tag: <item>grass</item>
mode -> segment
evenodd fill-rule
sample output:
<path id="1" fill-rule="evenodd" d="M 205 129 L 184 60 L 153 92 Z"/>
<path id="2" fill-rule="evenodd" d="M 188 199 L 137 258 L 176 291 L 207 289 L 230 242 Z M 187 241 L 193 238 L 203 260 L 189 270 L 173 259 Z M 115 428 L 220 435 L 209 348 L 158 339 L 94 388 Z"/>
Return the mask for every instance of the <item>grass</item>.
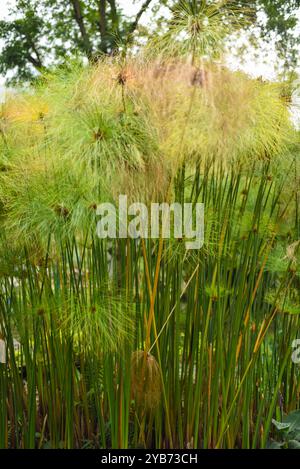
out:
<path id="1" fill-rule="evenodd" d="M 3 106 L 1 119 L 0 188 L 1 231 L 0 250 L 0 339 L 4 341 L 7 360 L 0 365 L 0 448 L 266 448 L 273 433 L 272 418 L 280 421 L 283 414 L 299 408 L 300 375 L 291 358 L 293 340 L 298 337 L 300 308 L 299 287 L 299 188 L 298 137 L 291 124 L 281 85 L 253 80 L 203 59 L 203 48 L 219 41 L 225 31 L 208 29 L 205 39 L 183 44 L 183 49 L 173 54 L 166 39 L 156 38 L 155 48 L 164 39 L 163 58 L 153 60 L 148 56 L 123 59 L 103 59 L 99 64 L 83 68 L 76 65 L 42 78 L 34 90 L 10 97 Z M 202 250 L 186 251 L 184 239 L 135 239 L 101 240 L 96 235 L 96 207 L 101 201 L 114 202 L 120 194 L 127 194 L 132 201 L 169 201 L 205 203 L 205 241 Z M 194 11 L 183 11 L 172 25 L 181 30 Z M 193 63 L 184 56 L 193 52 Z"/>
<path id="2" fill-rule="evenodd" d="M 1 446 L 26 447 L 81 447 L 85 444 L 98 447 L 154 446 L 159 447 L 265 447 L 272 416 L 298 407 L 299 375 L 290 358 L 292 340 L 297 336 L 299 317 L 299 272 L 290 258 L 284 271 L 273 271 L 268 263 L 278 242 L 278 227 L 286 210 L 275 210 L 279 192 L 268 179 L 260 177 L 256 182 L 256 196 L 250 202 L 242 187 L 246 184 L 254 184 L 253 171 L 245 174 L 230 172 L 224 185 L 224 170 L 210 166 L 205 169 L 205 177 L 197 175 L 197 200 L 205 200 L 214 215 L 204 249 L 188 255 L 179 242 L 164 242 L 159 271 L 153 323 L 150 336 L 151 350 L 149 370 L 146 374 L 145 389 L 134 391 L 134 383 L 139 381 L 135 364 L 131 357 L 143 349 L 148 329 L 145 323 L 151 303 L 146 265 L 151 285 L 155 280 L 159 241 L 146 241 L 144 253 L 141 243 L 133 240 L 121 240 L 108 247 L 107 242 L 93 237 L 64 243 L 37 265 L 26 251 L 19 265 L 15 260 L 13 271 L 1 277 L 1 328 L 7 347 L 8 363 L 1 365 Z M 290 314 L 278 306 L 278 298 L 286 298 L 292 295 L 295 312 Z M 13 336 L 21 342 L 20 353 L 14 350 Z M 267 220 L 262 226 L 257 222 L 263 213 Z M 217 187 L 218 197 L 210 197 Z M 21 374 L 26 370 L 26 382 Z M 236 224 L 232 221 L 237 210 Z"/>

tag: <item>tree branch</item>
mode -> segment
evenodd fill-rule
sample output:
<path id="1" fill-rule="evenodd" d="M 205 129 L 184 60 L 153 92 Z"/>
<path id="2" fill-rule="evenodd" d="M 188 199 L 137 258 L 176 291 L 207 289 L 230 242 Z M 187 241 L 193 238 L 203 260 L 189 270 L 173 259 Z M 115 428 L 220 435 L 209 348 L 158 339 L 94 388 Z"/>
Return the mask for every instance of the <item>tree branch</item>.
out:
<path id="1" fill-rule="evenodd" d="M 82 15 L 81 6 L 79 0 L 70 0 L 73 6 L 74 13 L 74 17 L 79 27 L 83 42 L 84 49 L 86 53 L 88 58 L 90 58 L 92 54 L 92 48 L 90 40 L 86 30 Z"/>
<path id="2" fill-rule="evenodd" d="M 19 24 L 16 21 L 13 25 L 13 28 L 17 34 L 19 34 L 24 40 L 28 47 L 28 59 L 31 64 L 38 69 L 41 69 L 43 66 L 41 56 L 39 52 L 38 48 L 35 43 L 35 38 L 31 37 L 31 36 L 27 29 L 21 28 Z M 29 51 L 30 47 L 35 55 L 35 57 L 31 56 Z"/>
<path id="3" fill-rule="evenodd" d="M 110 6 L 111 15 L 112 23 L 115 31 L 116 30 L 118 33 L 119 23 L 119 18 L 116 6 L 116 4 L 115 0 L 108 0 L 108 2 Z"/>
<path id="4" fill-rule="evenodd" d="M 31 44 L 32 49 L 36 56 L 36 59 L 37 67 L 41 69 L 43 66 L 42 62 L 41 57 L 38 50 L 33 41 L 30 41 L 30 46 Z M 34 57 L 33 59 L 35 60 Z"/>
<path id="5" fill-rule="evenodd" d="M 141 7 L 141 8 L 137 14 L 134 21 L 131 24 L 129 28 L 129 35 L 133 34 L 137 28 L 141 17 L 144 14 L 152 0 L 146 0 Z"/>
<path id="6" fill-rule="evenodd" d="M 116 48 L 117 42 L 117 41 L 121 36 L 120 37 L 119 22 L 119 17 L 116 5 L 116 1 L 114 0 L 108 0 L 108 2 L 110 6 L 110 15 L 111 19 L 112 29 L 110 36 L 110 43 L 112 47 L 112 49 L 111 53 L 113 53 Z"/>
<path id="7" fill-rule="evenodd" d="M 41 70 L 42 66 L 43 67 L 41 62 L 40 61 L 40 60 L 35 59 L 32 55 L 28 54 L 27 57 L 28 61 L 38 70 Z"/>
<path id="8" fill-rule="evenodd" d="M 99 28 L 101 39 L 101 49 L 105 54 L 107 51 L 106 30 L 106 0 L 99 0 L 98 4 L 99 18 Z"/>

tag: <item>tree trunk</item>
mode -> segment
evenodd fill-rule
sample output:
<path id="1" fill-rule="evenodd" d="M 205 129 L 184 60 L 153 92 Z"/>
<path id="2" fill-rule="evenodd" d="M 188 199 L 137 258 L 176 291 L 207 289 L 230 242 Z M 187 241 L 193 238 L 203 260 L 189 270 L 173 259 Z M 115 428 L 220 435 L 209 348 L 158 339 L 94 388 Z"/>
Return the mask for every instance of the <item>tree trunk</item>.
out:
<path id="1" fill-rule="evenodd" d="M 88 58 L 91 58 L 92 54 L 92 46 L 84 24 L 82 12 L 80 2 L 79 0 L 71 0 L 72 6 L 73 4 L 74 13 L 74 17 L 79 27 L 83 43 L 84 52 L 85 52 Z"/>
<path id="2" fill-rule="evenodd" d="M 100 48 L 102 52 L 107 53 L 107 46 L 106 25 L 106 0 L 99 0 L 98 4 L 99 18 L 99 28 L 101 39 L 101 41 Z"/>
<path id="3" fill-rule="evenodd" d="M 117 11 L 116 4 L 115 0 L 108 0 L 108 2 L 110 6 L 110 15 L 112 26 L 112 34 L 110 40 L 111 50 L 112 48 L 111 53 L 112 53 L 116 50 L 117 44 L 117 40 L 120 39 L 119 22 L 119 15 Z"/>

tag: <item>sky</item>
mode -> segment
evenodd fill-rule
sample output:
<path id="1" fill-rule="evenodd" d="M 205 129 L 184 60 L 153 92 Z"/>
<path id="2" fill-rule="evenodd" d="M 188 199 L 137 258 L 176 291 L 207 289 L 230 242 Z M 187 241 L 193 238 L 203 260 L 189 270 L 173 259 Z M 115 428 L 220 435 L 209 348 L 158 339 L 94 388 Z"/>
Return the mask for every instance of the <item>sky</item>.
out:
<path id="1" fill-rule="evenodd" d="M 274 44 L 270 43 L 269 44 L 263 43 L 261 45 L 263 53 L 257 57 L 254 50 L 249 49 L 246 59 L 243 63 L 231 54 L 229 53 L 226 59 L 227 64 L 233 69 L 241 69 L 252 76 L 272 80 L 276 78 L 276 68 L 275 70 L 276 54 Z M 144 1 L 145 0 L 119 0 L 125 14 L 129 16 L 134 16 L 139 10 Z M 0 19 L 4 19 L 7 18 L 9 4 L 13 4 L 15 0 L 0 0 Z M 0 96 L 3 95 L 5 78 L 0 76 Z M 141 24 L 147 24 L 150 20 L 150 15 L 146 13 L 142 17 Z M 300 107 L 300 96 L 295 98 Z M 266 55 L 268 58 L 267 62 L 265 59 Z M 154 0 L 154 2 L 158 3 L 158 0 Z M 299 23 L 299 30 L 300 28 L 300 21 Z M 0 43 L 0 50 L 1 48 L 1 41 Z M 300 75 L 300 69 L 299 71 L 299 77 Z"/>

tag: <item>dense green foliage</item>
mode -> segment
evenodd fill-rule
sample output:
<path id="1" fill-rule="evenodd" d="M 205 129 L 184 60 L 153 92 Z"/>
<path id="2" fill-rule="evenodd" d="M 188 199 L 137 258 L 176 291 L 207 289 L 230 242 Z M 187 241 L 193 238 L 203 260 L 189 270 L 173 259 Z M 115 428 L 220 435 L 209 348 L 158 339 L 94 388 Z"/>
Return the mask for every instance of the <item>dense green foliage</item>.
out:
<path id="1" fill-rule="evenodd" d="M 7 21 L 1 20 L 0 25 L 0 38 L 5 42 L 0 56 L 0 73 L 4 74 L 8 71 L 16 71 L 16 79 L 27 80 L 32 78 L 34 71 L 40 71 L 53 65 L 64 63 L 69 57 L 81 55 L 89 59 L 97 57 L 100 53 L 112 53 L 121 44 L 127 41 L 132 33 L 136 30 L 140 18 L 151 1 L 145 1 L 135 19 L 129 20 L 121 10 L 119 4 L 114 0 L 91 0 L 87 1 L 75 0 L 17 0 L 11 10 L 11 19 Z"/>
<path id="2" fill-rule="evenodd" d="M 300 414 L 299 409 L 285 416 L 282 422 L 279 422 L 274 419 L 272 421 L 278 431 L 278 440 L 273 440 L 269 447 L 273 449 L 300 449 Z"/>
<path id="3" fill-rule="evenodd" d="M 0 369 L 1 401 L 0 416 L 1 446 L 32 447 L 130 446 L 183 447 L 266 447 L 273 417 L 282 411 L 278 394 L 284 396 L 284 411 L 298 407 L 299 373 L 291 361 L 291 341 L 297 336 L 299 321 L 299 263 L 298 170 L 291 146 L 294 130 L 289 126 L 287 110 L 277 85 L 265 84 L 206 64 L 211 83 L 203 86 L 193 79 L 196 70 L 188 64 L 171 62 L 162 66 L 128 60 L 126 65 L 103 62 L 96 67 L 50 76 L 35 92 L 11 98 L 3 108 L 1 179 L 2 226 L 1 257 L 1 329 L 9 359 Z M 171 199 L 205 202 L 205 246 L 199 251 L 186 251 L 183 242 L 169 240 L 117 240 L 112 242 L 97 239 L 95 207 L 101 200 L 115 200 L 120 192 L 128 194 L 133 200 L 161 200 L 171 183 Z M 13 338 L 21 342 L 21 352 L 14 351 Z M 27 371 L 25 385 L 20 370 Z M 228 87 L 218 86 L 226 80 Z"/>
<path id="4" fill-rule="evenodd" d="M 292 361 L 292 344 L 299 334 L 300 300 L 299 136 L 290 122 L 286 86 L 251 79 L 242 73 L 233 73 L 206 56 L 215 56 L 229 31 L 219 8 L 210 5 L 186 15 L 186 4 L 171 20 L 172 29 L 165 35 L 155 36 L 140 55 L 107 57 L 85 67 L 74 64 L 43 76 L 33 89 L 8 97 L 1 110 L 0 153 L 0 347 L 0 448 L 125 448 L 129 447 L 182 448 L 262 448 L 279 439 L 274 423 L 299 407 L 300 367 Z M 127 194 L 129 201 L 203 202 L 205 206 L 205 245 L 199 250 L 186 250 L 184 239 L 131 239 L 99 239 L 96 234 L 97 206 L 101 201 L 117 202 L 119 194 Z M 210 15 L 215 20 L 198 29 L 199 22 Z M 173 40 L 172 33 L 181 30 L 184 41 Z M 228 10 L 228 22 L 235 10 Z"/>

